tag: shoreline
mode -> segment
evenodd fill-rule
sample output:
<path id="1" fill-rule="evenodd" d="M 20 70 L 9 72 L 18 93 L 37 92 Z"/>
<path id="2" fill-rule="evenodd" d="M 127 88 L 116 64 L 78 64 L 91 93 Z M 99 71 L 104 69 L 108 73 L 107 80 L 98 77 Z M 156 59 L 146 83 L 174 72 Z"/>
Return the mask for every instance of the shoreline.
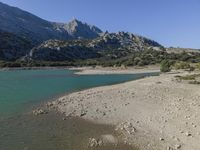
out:
<path id="1" fill-rule="evenodd" d="M 95 66 L 97 67 L 72 67 L 68 69 L 70 70 L 77 71 L 73 74 L 82 75 L 99 75 L 116 74 L 131 74 L 148 73 L 155 73 L 160 72 L 160 70 L 159 66 L 153 65 L 152 66 L 138 67 L 107 67 Z"/>
<path id="2" fill-rule="evenodd" d="M 100 139 L 104 140 L 104 142 L 99 150 L 105 150 L 105 149 L 109 150 L 114 149 L 119 150 L 123 149 L 124 150 L 133 150 L 133 147 L 132 147 L 121 142 L 117 134 L 113 129 L 112 126 L 104 125 L 97 125 L 80 118 L 62 118 L 65 116 L 54 110 L 49 110 L 47 114 L 40 116 L 36 116 L 30 113 L 21 114 L 0 120 L 1 125 L 0 132 L 1 133 L 0 140 L 0 149 L 17 149 L 33 149 L 42 149 L 46 150 L 53 149 L 58 149 L 62 150 L 67 149 L 82 149 L 89 150 L 88 146 L 90 138 Z M 112 135 L 116 138 L 118 144 L 117 148 L 115 145 L 109 145 L 109 142 L 112 142 Z M 111 141 L 106 137 L 111 137 Z M 20 143 L 15 139 L 20 139 Z M 134 150 L 139 150 L 137 149 L 134 147 Z M 13 136 L 7 136 L 11 134 Z"/>
<path id="3" fill-rule="evenodd" d="M 190 108 L 192 101 L 195 108 L 199 106 L 196 98 L 199 97 L 200 89 L 197 85 L 193 85 L 177 82 L 174 77 L 183 73 L 176 73 L 162 74 L 159 76 L 145 78 L 118 84 L 88 89 L 81 91 L 68 94 L 52 102 L 52 105 L 60 112 L 68 117 L 79 117 L 98 124 L 106 124 L 115 126 L 117 130 L 122 133 L 125 142 L 130 142 L 135 146 L 139 147 L 141 150 L 152 149 L 165 149 L 170 148 L 186 150 L 189 148 L 192 150 L 196 150 L 200 148 L 197 141 L 200 140 L 200 135 L 196 130 L 200 129 L 198 125 L 200 122 L 196 114 L 192 119 L 192 111 L 184 111 L 193 108 Z M 190 118 L 191 126 L 189 126 L 188 118 Z M 200 111 L 195 112 L 200 114 Z"/>
<path id="4" fill-rule="evenodd" d="M 50 70 L 65 69 L 70 69 L 70 67 L 14 67 L 12 68 L 0 68 L 0 71 L 8 71 L 23 70 Z"/>
<path id="5" fill-rule="evenodd" d="M 136 67 L 104 67 L 98 66 L 94 67 L 88 66 L 78 67 L 68 66 L 64 67 L 60 66 L 54 67 L 22 67 L 4 68 L 0 68 L 0 71 L 7 71 L 24 70 L 51 70 L 66 69 L 70 70 L 75 71 L 74 74 L 79 75 L 95 75 L 114 74 L 128 74 L 145 73 L 149 73 L 160 72 L 159 66 L 155 65 L 150 65 L 148 66 L 140 67 L 134 66 Z"/>

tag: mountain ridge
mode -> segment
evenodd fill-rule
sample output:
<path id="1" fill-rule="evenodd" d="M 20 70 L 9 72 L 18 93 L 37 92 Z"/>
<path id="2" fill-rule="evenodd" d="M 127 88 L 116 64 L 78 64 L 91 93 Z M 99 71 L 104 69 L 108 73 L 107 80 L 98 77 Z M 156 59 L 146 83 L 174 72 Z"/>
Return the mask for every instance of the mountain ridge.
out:
<path id="1" fill-rule="evenodd" d="M 148 39 L 144 37 L 134 35 L 134 34 L 123 32 L 120 32 L 116 33 L 105 33 L 94 39 L 76 40 L 61 41 L 59 40 L 49 40 L 44 42 L 38 46 L 33 48 L 30 53 L 29 55 L 30 59 L 35 60 L 39 60 L 39 61 L 43 60 L 48 61 L 56 61 L 71 60 L 70 57 L 71 55 L 71 58 L 82 59 L 87 57 L 85 57 L 85 53 L 90 54 L 87 52 L 92 52 L 90 53 L 94 55 L 88 55 L 87 59 L 90 59 L 94 57 L 92 56 L 96 56 L 96 58 L 101 57 L 116 58 L 114 59 L 120 58 L 139 51 L 143 51 L 152 48 L 161 51 L 165 49 L 158 43 L 152 40 Z M 82 52 L 79 52 L 79 57 L 73 57 L 76 56 L 79 49 Z"/>
<path id="2" fill-rule="evenodd" d="M 84 23 L 76 19 L 71 20 L 70 22 L 66 23 L 58 23 L 54 22 L 53 24 L 56 29 L 61 31 L 63 30 L 67 32 L 71 37 L 73 39 L 84 39 L 86 37 L 89 39 L 95 38 L 99 36 L 99 35 L 103 33 L 99 28 L 93 25 L 90 25 L 86 23 Z"/>
<path id="3" fill-rule="evenodd" d="M 83 38 L 95 38 L 99 35 L 98 34 L 102 32 L 100 29 L 92 25 L 92 29 L 90 25 L 81 22 L 77 20 L 72 20 L 71 22 L 67 23 L 61 23 L 51 22 L 43 19 L 26 11 L 22 10 L 19 8 L 10 6 L 1 2 L 0 3 L 0 29 L 6 32 L 8 32 L 21 36 L 23 36 L 34 42 L 32 43 L 40 43 L 46 40 L 53 39 L 67 40 L 68 39 L 75 39 L 80 37 Z M 74 23 L 77 27 L 73 29 L 72 27 L 75 27 Z M 84 28 L 83 29 L 82 33 L 80 28 Z M 79 28 L 79 30 L 75 29 Z"/>

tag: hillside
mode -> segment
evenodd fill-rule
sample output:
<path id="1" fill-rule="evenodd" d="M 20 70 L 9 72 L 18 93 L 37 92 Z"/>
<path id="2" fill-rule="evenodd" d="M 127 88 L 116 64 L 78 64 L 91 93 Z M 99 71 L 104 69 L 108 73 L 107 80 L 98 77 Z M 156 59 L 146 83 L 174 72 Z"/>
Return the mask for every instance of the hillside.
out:
<path id="1" fill-rule="evenodd" d="M 156 42 L 140 36 L 137 36 L 133 34 L 122 32 L 118 32 L 120 33 L 106 33 L 95 39 L 81 40 L 71 40 L 66 41 L 52 40 L 47 41 L 36 47 L 32 49 L 29 56 L 32 60 L 59 61 L 74 60 L 79 59 L 77 60 L 96 58 L 102 57 L 103 58 L 115 59 L 124 57 L 139 51 L 144 51 L 145 49 L 149 49 L 152 48 L 163 51 L 164 49 L 161 45 Z"/>
<path id="2" fill-rule="evenodd" d="M 175 47 L 177 48 L 173 47 L 168 48 L 166 49 L 168 53 L 184 53 L 182 52 L 189 53 L 200 53 L 200 49 L 196 49 L 186 48 L 179 48 Z"/>
<path id="3" fill-rule="evenodd" d="M 28 12 L 22 10 L 18 8 L 9 6 L 0 2 L 0 30 L 16 34 L 17 35 L 23 36 L 30 40 L 35 44 L 36 43 L 37 44 L 50 39 L 58 39 L 63 40 L 81 38 L 96 38 L 102 31 L 96 27 L 81 22 L 75 19 L 73 20 L 69 23 L 58 23 L 47 21 L 36 16 Z"/>
<path id="4" fill-rule="evenodd" d="M 18 36 L 14 34 L 6 32 L 0 30 L 0 60 L 10 60 L 10 61 L 18 59 L 22 56 L 26 55 L 30 52 L 29 51 L 33 46 L 30 41 L 23 37 Z"/>
<path id="5" fill-rule="evenodd" d="M 29 56 L 31 60 L 48 61 L 70 61 L 82 59 L 96 58 L 99 56 L 97 52 L 93 49 L 92 48 L 87 46 L 87 41 L 80 40 L 66 41 L 53 40 L 49 40 L 34 48 L 30 51 Z"/>

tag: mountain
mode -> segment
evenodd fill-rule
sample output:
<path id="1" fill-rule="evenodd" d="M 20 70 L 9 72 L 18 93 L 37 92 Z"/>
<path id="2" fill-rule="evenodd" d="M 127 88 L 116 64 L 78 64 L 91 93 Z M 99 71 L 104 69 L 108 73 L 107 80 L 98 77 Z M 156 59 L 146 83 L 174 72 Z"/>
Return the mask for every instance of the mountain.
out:
<path id="1" fill-rule="evenodd" d="M 101 32 L 102 34 L 102 31 L 96 27 L 95 26 L 91 26 L 85 23 L 83 23 L 75 19 L 73 20 L 69 23 L 60 23 L 50 22 L 40 18 L 28 12 L 22 10 L 18 8 L 9 6 L 0 2 L 0 30 L 16 34 L 16 35 L 25 37 L 33 42 L 33 44 L 37 44 L 50 39 L 58 39 L 63 40 L 81 38 L 94 38 L 98 37 Z"/>
<path id="2" fill-rule="evenodd" d="M 147 47 L 162 47 L 160 44 L 154 41 L 144 37 L 132 34 L 132 33 L 125 32 L 111 33 L 106 32 L 99 37 L 91 41 L 90 46 L 91 46 L 97 49 L 130 49 L 134 51 L 140 51 Z"/>
<path id="3" fill-rule="evenodd" d="M 152 40 L 139 36 L 130 33 L 120 32 L 118 33 L 105 33 L 103 34 L 99 37 L 94 39 L 80 40 L 70 40 L 66 41 L 52 40 L 47 41 L 36 47 L 32 49 L 29 55 L 29 57 L 33 60 L 57 61 L 76 60 L 88 59 L 95 58 L 105 57 L 110 58 L 116 58 L 114 59 L 125 57 L 138 51 L 144 51 L 144 50 L 152 48 L 153 49 L 162 51 L 163 47 L 158 43 Z"/>
<path id="4" fill-rule="evenodd" d="M 54 39 L 60 40 L 79 39 L 89 39 L 96 38 L 103 32 L 99 28 L 95 27 L 82 22 L 75 19 L 68 23 L 62 23 L 50 22 L 40 18 L 28 12 L 22 10 L 18 8 L 10 6 L 0 2 L 0 28 L 1 34 L 0 32 L 2 38 L 6 35 L 6 39 L 0 39 L 1 44 L 6 40 L 6 44 L 0 45 L 0 52 L 1 54 L 0 59 L 7 60 L 12 60 L 17 59 L 27 54 L 30 49 L 47 40 Z M 29 43 L 29 47 L 25 46 L 24 41 L 26 44 L 27 40 Z"/>
<path id="5" fill-rule="evenodd" d="M 63 34 L 55 30 L 53 25 L 52 23 L 42 19 L 25 11 L 22 10 L 15 7 L 11 7 L 5 4 L 1 3 L 0 4 L 0 30 L 8 32 L 13 33 L 17 35 L 25 37 L 30 40 L 34 43 L 39 43 L 46 40 L 53 38 L 58 39 L 67 39 L 68 37 L 68 35 Z"/>
<path id="6" fill-rule="evenodd" d="M 9 6 L 0 2 L 0 66 L 32 66 L 55 65 L 89 65 L 87 64 L 96 65 L 102 65 L 111 66 L 115 65 L 119 66 L 124 65 L 145 65 L 159 63 L 163 60 L 166 59 L 174 61 L 177 60 L 195 62 L 200 62 L 200 54 L 190 50 L 190 53 L 184 53 L 186 49 L 179 49 L 180 53 L 176 53 L 177 49 L 172 48 L 168 50 L 158 43 L 150 39 L 127 32 L 109 33 L 107 32 L 103 33 L 98 27 L 92 26 L 75 19 L 68 23 L 60 23 L 47 21 L 36 16 L 28 12 L 22 10 L 18 8 Z"/>
<path id="7" fill-rule="evenodd" d="M 98 28 L 95 26 L 88 25 L 87 23 L 83 23 L 80 21 L 76 19 L 74 19 L 70 22 L 65 24 L 63 23 L 54 23 L 54 28 L 59 31 L 64 31 L 68 33 L 72 39 L 91 39 L 99 37 L 100 34 L 102 34 L 102 31 Z"/>

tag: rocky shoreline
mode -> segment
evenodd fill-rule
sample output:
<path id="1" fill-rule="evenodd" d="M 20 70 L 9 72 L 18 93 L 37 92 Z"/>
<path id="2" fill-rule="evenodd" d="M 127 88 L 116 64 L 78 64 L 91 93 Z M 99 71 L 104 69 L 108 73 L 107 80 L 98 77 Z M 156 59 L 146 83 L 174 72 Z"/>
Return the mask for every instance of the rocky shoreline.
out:
<path id="1" fill-rule="evenodd" d="M 55 102 L 47 102 L 46 104 L 42 104 L 41 106 L 37 108 L 32 111 L 32 116 L 36 118 L 46 118 L 48 121 L 48 117 L 52 115 L 52 114 L 56 114 L 60 120 L 61 118 L 60 123 L 64 122 L 68 122 L 72 121 L 72 125 L 74 120 L 76 120 L 79 122 L 79 126 L 81 126 L 81 123 L 85 124 L 86 123 L 94 127 L 99 128 L 102 130 L 104 129 L 104 132 L 96 131 L 90 131 L 88 132 L 93 132 L 94 135 L 90 137 L 87 137 L 91 134 L 86 132 L 81 134 L 85 134 L 86 139 L 82 141 L 80 141 L 80 145 L 79 146 L 82 148 L 86 148 L 87 146 L 87 150 L 93 149 L 104 150 L 112 150 L 113 148 L 117 150 L 138 150 L 138 148 L 137 148 L 130 143 L 124 141 L 118 131 L 119 129 L 114 129 L 112 125 L 101 124 L 97 124 L 88 120 L 83 119 L 82 117 L 74 116 L 66 116 L 65 113 L 60 113 L 60 111 L 57 111 L 57 107 Z M 129 130 L 131 129 L 130 125 L 126 126 L 125 124 L 120 127 Z M 89 131 L 89 127 L 84 127 L 84 126 L 77 130 L 83 130 L 84 128 Z M 81 142 L 85 146 L 81 147 Z M 86 114 L 82 114 L 79 116 L 83 116 Z M 78 136 L 80 135 L 74 135 L 74 137 Z M 64 129 L 63 132 L 67 132 Z"/>
<path id="2" fill-rule="evenodd" d="M 162 74 L 159 76 L 146 78 L 116 85 L 99 87 L 69 94 L 56 100 L 49 104 L 67 117 L 78 117 L 100 124 L 106 124 L 115 126 L 115 129 L 119 132 L 123 139 L 124 143 L 132 144 L 138 147 L 142 150 L 153 149 L 157 149 L 161 150 L 166 149 L 170 150 L 174 149 L 189 150 L 198 150 L 200 147 L 199 143 L 200 137 L 199 129 L 200 119 L 199 103 L 200 95 L 200 90 L 199 85 L 195 85 L 189 84 L 176 80 L 175 75 L 191 74 L 187 72 L 174 72 L 167 74 Z"/>

